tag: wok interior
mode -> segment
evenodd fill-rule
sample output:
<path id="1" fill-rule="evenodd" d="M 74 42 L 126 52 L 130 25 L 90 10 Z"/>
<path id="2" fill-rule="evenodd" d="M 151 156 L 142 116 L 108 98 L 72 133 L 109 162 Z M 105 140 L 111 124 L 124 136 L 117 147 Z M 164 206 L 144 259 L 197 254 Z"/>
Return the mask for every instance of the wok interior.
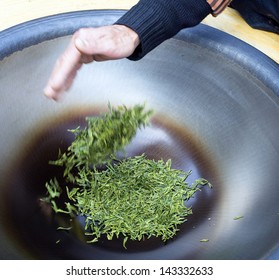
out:
<path id="1" fill-rule="evenodd" d="M 262 83 L 236 63 L 202 46 L 175 39 L 167 41 L 141 61 L 135 62 L 124 60 L 96 63 L 84 66 L 79 73 L 73 87 L 61 102 L 55 103 L 46 99 L 42 91 L 54 63 L 69 41 L 67 36 L 27 48 L 1 61 L 0 73 L 1 159 L 0 173 L 1 193 L 0 258 L 56 258 L 161 259 L 257 259 L 266 257 L 277 245 L 279 240 L 278 202 L 279 194 L 278 182 L 279 176 L 277 169 L 279 161 L 278 98 Z M 137 244 L 131 244 L 126 251 L 115 242 L 102 242 L 96 245 L 87 245 L 69 234 L 56 231 L 56 227 L 49 222 L 43 210 L 38 205 L 38 200 L 43 193 L 42 181 L 52 176 L 54 171 L 47 168 L 47 160 L 55 156 L 59 145 L 70 141 L 66 132 L 68 126 L 77 126 L 86 114 L 97 114 L 106 109 L 108 102 L 114 106 L 125 104 L 129 106 L 145 102 L 147 106 L 154 109 L 155 115 L 150 127 L 139 132 L 127 150 L 130 155 L 145 152 L 149 157 L 171 159 L 175 167 L 194 171 L 189 181 L 199 176 L 206 177 L 214 186 L 213 190 L 204 189 L 191 201 L 194 213 L 181 229 L 176 238 L 164 245 L 153 239 Z M 210 239 L 207 243 L 198 242 L 203 238 Z M 233 220 L 237 216 L 244 216 L 239 220 Z"/>

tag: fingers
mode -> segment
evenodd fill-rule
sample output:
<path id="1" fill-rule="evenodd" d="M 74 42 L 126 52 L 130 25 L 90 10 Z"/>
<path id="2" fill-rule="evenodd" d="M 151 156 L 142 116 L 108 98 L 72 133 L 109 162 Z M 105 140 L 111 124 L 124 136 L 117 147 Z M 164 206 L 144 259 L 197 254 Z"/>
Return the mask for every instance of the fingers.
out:
<path id="1" fill-rule="evenodd" d="M 124 58 L 132 54 L 134 50 L 139 43 L 138 35 L 132 30 L 127 27 L 118 25 L 113 25 L 111 26 L 107 26 L 96 28 L 85 28 L 81 29 L 74 34 L 69 45 L 63 54 L 58 59 L 51 74 L 48 82 L 44 90 L 45 95 L 49 98 L 56 100 L 60 99 L 64 92 L 70 88 L 76 75 L 78 70 L 81 68 L 82 64 L 90 63 L 94 60 L 99 61 Z"/>
<path id="2" fill-rule="evenodd" d="M 82 64 L 80 61 L 81 57 L 81 53 L 77 50 L 74 44 L 73 39 L 65 51 L 58 59 L 51 74 L 48 82 L 44 90 L 45 95 L 49 98 L 56 100 L 60 98 L 61 93 L 62 93 L 70 87 L 78 69 L 80 68 Z"/>
<path id="3" fill-rule="evenodd" d="M 49 98 L 57 101 L 62 97 L 63 93 L 69 89 L 72 85 L 73 81 L 77 74 L 77 71 L 81 68 L 82 64 L 89 63 L 93 61 L 94 38 L 88 38 L 92 40 L 91 44 L 87 43 L 87 33 L 92 30 L 82 29 L 74 34 L 69 45 L 62 55 L 58 59 L 55 64 L 54 68 L 46 85 L 44 89 L 44 94 Z M 82 34 L 81 38 L 78 37 Z"/>

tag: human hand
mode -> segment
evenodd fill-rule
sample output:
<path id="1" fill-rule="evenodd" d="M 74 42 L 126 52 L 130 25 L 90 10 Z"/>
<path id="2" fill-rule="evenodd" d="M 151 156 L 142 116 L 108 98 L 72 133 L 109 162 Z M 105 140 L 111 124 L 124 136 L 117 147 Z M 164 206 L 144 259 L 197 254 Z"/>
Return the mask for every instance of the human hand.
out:
<path id="1" fill-rule="evenodd" d="M 62 97 L 63 93 L 70 88 L 77 73 L 83 64 L 86 64 L 95 61 L 104 61 L 124 58 L 131 55 L 139 44 L 139 38 L 136 32 L 129 28 L 123 25 L 112 25 L 96 28 L 83 28 L 77 31 L 73 36 L 68 46 L 62 55 L 58 58 L 44 91 L 46 96 L 51 99 L 58 100 Z"/>

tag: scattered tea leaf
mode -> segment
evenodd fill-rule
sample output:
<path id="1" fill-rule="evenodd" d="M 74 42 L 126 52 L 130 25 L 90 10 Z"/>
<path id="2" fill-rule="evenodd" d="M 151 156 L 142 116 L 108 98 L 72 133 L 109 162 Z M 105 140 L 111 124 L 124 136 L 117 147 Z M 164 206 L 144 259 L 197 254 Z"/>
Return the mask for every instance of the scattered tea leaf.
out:
<path id="1" fill-rule="evenodd" d="M 201 239 L 200 242 L 207 243 L 205 242 L 209 242 L 209 239 Z"/>
<path id="2" fill-rule="evenodd" d="M 235 215 L 234 220 L 238 220 L 244 218 L 244 216 L 236 216 Z"/>

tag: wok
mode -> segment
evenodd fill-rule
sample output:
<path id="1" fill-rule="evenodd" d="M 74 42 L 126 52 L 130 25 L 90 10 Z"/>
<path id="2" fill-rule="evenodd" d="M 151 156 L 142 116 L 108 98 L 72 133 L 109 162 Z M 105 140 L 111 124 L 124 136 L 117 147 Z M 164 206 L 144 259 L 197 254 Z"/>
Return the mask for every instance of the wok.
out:
<path id="1" fill-rule="evenodd" d="M 72 88 L 62 102 L 56 103 L 47 99 L 41 94 L 55 61 L 69 42 L 69 35 L 79 28 L 86 26 L 99 26 L 113 23 L 125 11 L 83 11 L 52 16 L 24 23 L 1 32 L 0 37 L 0 104 L 1 108 L 0 165 L 0 259 L 7 259 L 245 259 L 279 259 L 279 169 L 279 65 L 249 45 L 225 33 L 204 25 L 181 31 L 177 36 L 165 42 L 139 62 L 132 62 L 127 59 L 87 65 L 82 68 Z M 204 188 L 187 204 L 192 205 L 194 214 L 181 227 L 175 238 L 165 244 L 155 238 L 139 242 L 128 242 L 126 250 L 118 240 L 107 241 L 103 240 L 96 244 L 87 244 L 71 233 L 59 231 L 40 201 L 45 194 L 44 183 L 58 171 L 48 165 L 48 161 L 56 157 L 59 149 L 67 146 L 72 139 L 67 130 L 83 123 L 84 115 L 97 114 L 106 110 L 108 102 L 114 106 L 125 104 L 130 106 L 144 102 L 156 112 L 150 126 L 139 132 L 127 149 L 128 156 L 145 152 L 149 158 L 172 159 L 174 167 L 193 171 L 188 182 L 200 177 L 205 177 L 214 185 L 213 189 Z M 208 239 L 206 243 L 199 240 Z"/>

